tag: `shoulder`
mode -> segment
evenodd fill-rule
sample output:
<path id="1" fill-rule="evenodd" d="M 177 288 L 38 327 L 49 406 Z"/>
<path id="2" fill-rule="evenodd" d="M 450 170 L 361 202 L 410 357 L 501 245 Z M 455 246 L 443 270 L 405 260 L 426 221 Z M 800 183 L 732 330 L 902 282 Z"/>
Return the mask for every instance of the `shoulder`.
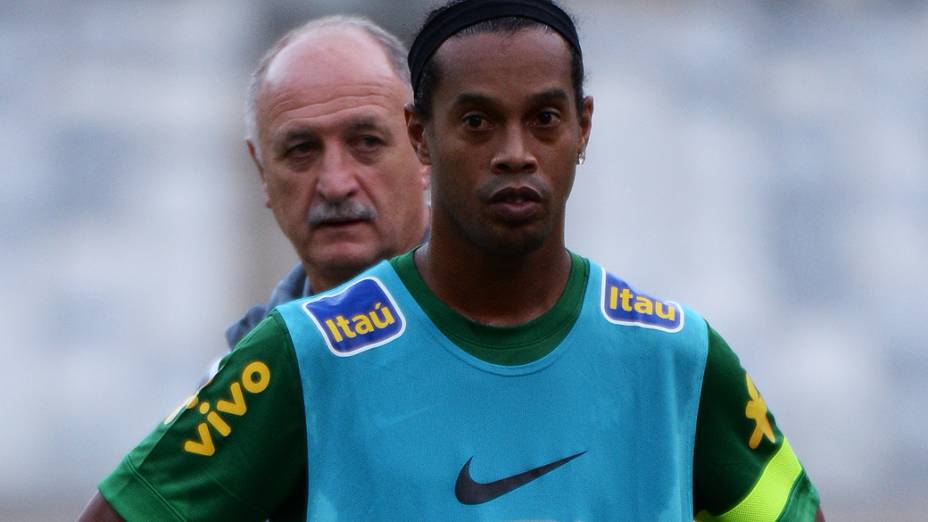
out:
<path id="1" fill-rule="evenodd" d="M 191 396 L 186 399 L 144 440 L 130 452 L 115 471 L 100 484 L 101 493 L 125 519 L 166 520 L 175 515 L 185 519 L 266 519 L 267 513 L 292 491 L 305 468 L 305 419 L 302 389 L 291 340 L 285 324 L 277 313 L 272 313 L 239 342 L 234 350 L 221 360 L 217 373 Z M 197 491 L 198 503 L 189 503 L 189 491 Z M 254 477 L 262 477 L 260 488 Z"/>
<path id="2" fill-rule="evenodd" d="M 278 311 L 293 339 L 298 352 L 304 349 L 304 345 L 322 342 L 331 354 L 340 357 L 352 356 L 388 343 L 403 335 L 406 328 L 406 318 L 395 295 L 400 287 L 396 275 L 387 263 L 381 263 L 340 286 L 308 298 L 298 300 L 279 307 Z"/>
<path id="3" fill-rule="evenodd" d="M 254 328 L 277 306 L 308 295 L 309 281 L 301 264 L 297 263 L 278 283 L 273 290 L 267 303 L 260 303 L 253 306 L 237 321 L 227 328 L 225 334 L 228 346 L 232 348 L 249 332 Z"/>
<path id="4" fill-rule="evenodd" d="M 169 417 L 166 423 L 172 421 L 184 408 L 190 409 L 202 402 L 221 403 L 220 397 L 225 393 L 240 394 L 244 392 L 243 397 L 247 398 L 251 395 L 260 395 L 271 404 L 290 403 L 300 403 L 299 377 L 292 339 L 284 322 L 276 310 L 270 314 L 241 339 L 233 351 L 219 361 L 217 372 L 191 397 Z"/>
<path id="5" fill-rule="evenodd" d="M 707 349 L 708 334 L 705 320 L 694 310 L 676 301 L 657 297 L 646 291 L 639 289 L 595 263 L 591 262 L 590 283 L 588 290 L 601 316 L 607 323 L 618 326 L 624 331 L 634 332 L 637 337 L 650 337 L 667 342 L 681 343 L 695 347 L 700 352 L 704 354 Z"/>

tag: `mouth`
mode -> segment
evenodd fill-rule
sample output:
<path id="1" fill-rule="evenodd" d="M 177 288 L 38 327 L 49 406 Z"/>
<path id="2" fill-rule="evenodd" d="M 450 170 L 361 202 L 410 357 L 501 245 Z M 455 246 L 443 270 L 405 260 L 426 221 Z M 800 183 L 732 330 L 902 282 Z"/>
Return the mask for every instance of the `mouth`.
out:
<path id="1" fill-rule="evenodd" d="M 490 203 L 507 203 L 518 204 L 528 202 L 541 203 L 541 195 L 534 188 L 527 186 L 514 187 L 510 186 L 501 189 L 493 193 L 490 198 Z"/>
<path id="2" fill-rule="evenodd" d="M 316 229 L 327 229 L 335 231 L 340 230 L 344 230 L 354 226 L 368 223 L 370 220 L 366 219 L 352 218 L 337 218 L 333 219 L 327 219 L 319 222 L 312 226 Z"/>
<path id="3" fill-rule="evenodd" d="M 367 219 L 357 218 L 344 217 L 342 218 L 332 218 L 324 220 L 319 223 L 321 225 L 337 225 L 359 223 L 368 221 Z"/>
<path id="4" fill-rule="evenodd" d="M 498 190 L 491 195 L 488 201 L 491 207 L 504 221 L 516 224 L 528 221 L 536 217 L 542 210 L 542 196 L 537 190 L 528 186 L 508 186 Z"/>

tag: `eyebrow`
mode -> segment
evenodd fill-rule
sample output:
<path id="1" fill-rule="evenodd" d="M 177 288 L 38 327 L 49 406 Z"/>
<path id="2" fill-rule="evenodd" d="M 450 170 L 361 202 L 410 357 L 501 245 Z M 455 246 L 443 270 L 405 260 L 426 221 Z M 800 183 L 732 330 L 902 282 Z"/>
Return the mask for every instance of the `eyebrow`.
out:
<path id="1" fill-rule="evenodd" d="M 279 138 L 273 140 L 272 146 L 280 149 L 284 148 L 289 144 L 298 141 L 320 141 L 320 137 L 318 131 L 311 127 L 298 125 L 286 130 Z M 367 116 L 361 116 L 349 122 L 347 127 L 342 134 L 345 136 L 352 136 L 365 131 L 376 131 L 381 133 L 388 138 L 392 138 L 392 133 L 389 128 L 374 118 Z"/>
<path id="2" fill-rule="evenodd" d="M 296 140 L 314 140 L 318 138 L 317 133 L 309 127 L 294 127 L 289 129 L 279 138 L 278 143 L 287 143 Z"/>
<path id="3" fill-rule="evenodd" d="M 532 95 L 530 98 L 530 102 L 535 105 L 539 105 L 544 103 L 565 102 L 569 101 L 569 97 L 566 91 L 560 88 L 552 88 Z"/>
<path id="4" fill-rule="evenodd" d="M 496 105 L 496 101 L 489 96 L 477 93 L 464 92 L 460 94 L 455 98 L 454 105 Z"/>
<path id="5" fill-rule="evenodd" d="M 373 118 L 367 117 L 360 117 L 350 122 L 345 133 L 347 135 L 352 135 L 371 130 L 379 132 L 388 137 L 393 136 L 389 128 L 385 125 Z"/>
<path id="6" fill-rule="evenodd" d="M 529 104 L 534 105 L 540 105 L 545 103 L 564 102 L 569 101 L 569 97 L 566 91 L 560 88 L 551 88 L 531 95 L 529 98 Z M 497 106 L 499 102 L 487 95 L 479 93 L 469 92 L 463 92 L 456 97 L 454 104 L 458 106 L 465 105 L 487 105 L 491 107 Z"/>

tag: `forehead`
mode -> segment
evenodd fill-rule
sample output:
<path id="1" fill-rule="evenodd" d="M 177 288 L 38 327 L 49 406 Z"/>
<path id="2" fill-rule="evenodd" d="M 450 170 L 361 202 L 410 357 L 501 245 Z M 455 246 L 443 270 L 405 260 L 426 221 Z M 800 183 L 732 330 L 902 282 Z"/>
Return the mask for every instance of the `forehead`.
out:
<path id="1" fill-rule="evenodd" d="M 453 97 L 464 91 L 491 92 L 513 95 L 534 94 L 537 89 L 548 89 L 559 88 L 572 94 L 571 73 L 571 62 L 569 46 L 558 33 L 540 27 L 533 27 L 513 32 L 481 33 L 454 37 L 446 41 L 435 53 L 441 73 L 437 91 L 443 91 Z"/>
<path id="2" fill-rule="evenodd" d="M 323 28 L 297 38 L 281 51 L 269 65 L 258 99 L 258 120 L 262 128 L 284 119 L 333 118 L 345 112 L 395 112 L 401 117 L 403 107 L 410 95 L 408 86 L 399 79 L 381 46 L 363 30 L 352 28 Z"/>

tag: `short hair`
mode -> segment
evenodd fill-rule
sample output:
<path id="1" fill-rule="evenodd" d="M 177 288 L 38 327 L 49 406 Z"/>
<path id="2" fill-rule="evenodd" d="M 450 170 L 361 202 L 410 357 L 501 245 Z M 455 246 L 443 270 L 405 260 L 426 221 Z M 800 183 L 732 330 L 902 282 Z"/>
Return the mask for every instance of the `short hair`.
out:
<path id="1" fill-rule="evenodd" d="M 555 34 L 559 34 L 546 24 L 533 19 L 515 16 L 508 16 L 500 18 L 486 20 L 465 28 L 451 36 L 449 39 L 462 36 L 486 33 L 501 33 L 514 34 L 522 30 L 533 28 L 542 28 Z M 414 107 L 417 113 L 425 120 L 431 119 L 432 113 L 432 95 L 442 75 L 434 54 L 424 66 L 418 83 L 414 92 Z M 575 103 L 579 116 L 583 111 L 585 71 L 581 52 L 573 46 L 568 44 L 571 63 L 571 81 L 575 96 Z M 430 21 L 442 12 L 460 2 L 453 2 L 438 8 L 429 13 L 423 26 L 428 25 Z"/>
<path id="2" fill-rule="evenodd" d="M 406 59 L 408 50 L 405 45 L 394 35 L 368 19 L 360 16 L 346 16 L 338 15 L 314 19 L 290 31 L 280 38 L 260 59 L 256 68 L 251 74 L 247 90 L 244 111 L 245 128 L 246 138 L 252 142 L 256 150 L 256 156 L 260 159 L 261 152 L 257 126 L 257 103 L 270 64 L 279 53 L 297 38 L 324 28 L 349 28 L 360 29 L 373 38 L 386 54 L 389 63 L 399 79 L 406 84 L 410 85 L 410 78 Z"/>

